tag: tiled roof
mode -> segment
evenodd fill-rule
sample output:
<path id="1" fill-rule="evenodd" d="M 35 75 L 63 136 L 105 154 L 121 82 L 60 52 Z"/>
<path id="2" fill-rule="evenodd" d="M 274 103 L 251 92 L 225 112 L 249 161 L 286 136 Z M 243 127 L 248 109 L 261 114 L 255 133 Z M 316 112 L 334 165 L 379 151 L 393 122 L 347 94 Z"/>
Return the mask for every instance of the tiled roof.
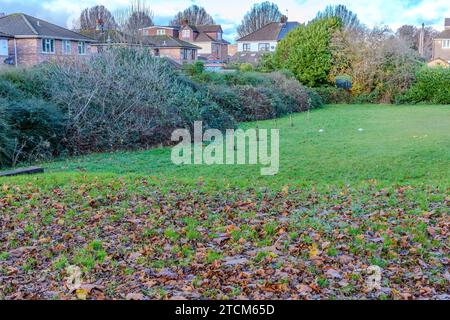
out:
<path id="1" fill-rule="evenodd" d="M 445 18 L 445 26 L 449 27 L 450 25 L 450 18 Z"/>
<path id="2" fill-rule="evenodd" d="M 445 30 L 436 36 L 435 39 L 450 39 L 450 29 L 446 30 Z"/>
<path id="3" fill-rule="evenodd" d="M 282 26 L 277 40 L 280 41 L 291 31 L 296 28 L 300 25 L 298 22 L 288 22 L 284 24 Z"/>
<path id="4" fill-rule="evenodd" d="M 18 37 L 50 37 L 60 39 L 65 39 L 85 41 L 90 42 L 95 40 L 75 32 L 48 22 L 22 13 L 12 14 L 0 18 L 0 31 Z"/>
<path id="5" fill-rule="evenodd" d="M 198 32 L 205 33 L 209 33 L 222 32 L 222 30 L 221 25 L 197 25 L 199 26 L 195 26 Z"/>
<path id="6" fill-rule="evenodd" d="M 0 37 L 3 37 L 12 38 L 12 36 L 8 34 L 4 33 L 0 31 Z"/>
<path id="7" fill-rule="evenodd" d="M 284 38 L 288 32 L 297 27 L 300 24 L 297 22 L 288 22 L 286 23 L 272 22 L 253 32 L 237 40 L 238 41 L 278 41 Z"/>
<path id="8" fill-rule="evenodd" d="M 147 36 L 143 38 L 154 46 L 158 48 L 183 48 L 196 49 L 200 49 L 200 47 L 194 45 L 188 42 L 180 40 L 180 39 L 172 37 L 166 35 L 162 35 L 160 36 Z"/>

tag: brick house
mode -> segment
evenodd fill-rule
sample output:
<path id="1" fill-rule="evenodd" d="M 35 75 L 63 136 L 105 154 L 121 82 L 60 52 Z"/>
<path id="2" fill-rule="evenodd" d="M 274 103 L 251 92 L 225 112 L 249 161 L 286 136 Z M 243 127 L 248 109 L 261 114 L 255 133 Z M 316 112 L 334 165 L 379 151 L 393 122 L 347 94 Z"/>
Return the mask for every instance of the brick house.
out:
<path id="1" fill-rule="evenodd" d="M 134 38 L 121 32 L 114 30 L 98 31 L 103 29 L 99 26 L 96 30 L 90 31 L 83 31 L 83 34 L 92 38 L 98 42 L 92 45 L 97 48 L 97 52 L 101 52 L 107 48 L 118 47 L 132 47 L 147 48 L 154 56 L 165 57 L 170 59 L 180 65 L 194 62 L 197 58 L 199 47 L 187 42 L 181 40 L 175 37 L 171 36 L 171 33 L 164 34 L 148 33 L 146 32 Z"/>
<path id="2" fill-rule="evenodd" d="M 8 41 L 8 57 L 14 61 L 14 64 L 21 66 L 32 66 L 41 63 L 54 60 L 87 57 L 96 52 L 96 48 L 92 46 L 95 40 L 72 31 L 31 16 L 20 13 L 0 17 L 0 32 L 12 36 Z"/>
<path id="3" fill-rule="evenodd" d="M 296 28 L 300 25 L 298 22 L 290 22 L 286 16 L 282 16 L 279 22 L 274 22 L 267 24 L 261 28 L 237 40 L 237 52 L 233 57 L 233 61 L 238 62 L 244 62 L 254 64 L 258 62 L 260 57 L 265 53 L 275 51 L 278 43 L 292 30 Z"/>
<path id="4" fill-rule="evenodd" d="M 431 65 L 440 65 L 439 61 L 442 61 L 444 66 L 447 61 L 447 67 L 450 62 L 450 18 L 446 18 L 444 23 L 445 29 L 433 39 L 432 55 L 432 59 L 430 62 Z"/>
<path id="5" fill-rule="evenodd" d="M 223 39 L 223 31 L 220 25 L 205 25 L 199 26 L 189 25 L 188 21 L 185 21 L 182 26 L 151 26 L 143 29 L 143 34 L 147 36 L 168 36 L 189 43 L 194 46 L 199 47 L 198 52 L 198 57 L 202 58 L 205 60 L 213 60 L 226 61 L 228 58 L 228 48 L 229 42 Z"/>

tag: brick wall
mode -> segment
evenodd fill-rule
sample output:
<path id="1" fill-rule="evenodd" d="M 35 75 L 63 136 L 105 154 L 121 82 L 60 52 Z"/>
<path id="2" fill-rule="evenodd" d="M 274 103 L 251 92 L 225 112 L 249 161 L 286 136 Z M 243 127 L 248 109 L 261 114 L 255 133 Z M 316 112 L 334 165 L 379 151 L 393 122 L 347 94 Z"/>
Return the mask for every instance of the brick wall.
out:
<path id="1" fill-rule="evenodd" d="M 188 55 L 188 59 L 183 61 L 182 56 L 182 49 L 180 48 L 160 48 L 159 53 L 160 57 L 167 57 L 178 62 L 178 63 L 182 63 L 186 62 L 187 63 L 191 63 L 196 60 L 197 57 L 195 53 L 194 59 L 192 59 L 192 53 L 191 55 L 192 50 L 189 49 Z"/>
<path id="2" fill-rule="evenodd" d="M 78 55 L 78 41 L 71 41 L 71 51 L 69 55 L 62 52 L 62 40 L 55 40 L 55 53 L 42 53 L 42 39 L 16 39 L 17 49 L 17 57 L 19 66 L 32 66 L 41 63 L 51 61 L 64 59 L 85 58 L 97 52 L 97 48 L 86 43 L 86 55 Z M 9 40 L 9 47 L 10 55 L 14 56 L 14 40 Z"/>
<path id="3" fill-rule="evenodd" d="M 433 59 L 441 58 L 447 61 L 450 61 L 450 48 L 443 48 L 442 43 L 443 40 L 441 39 L 435 39 L 433 42 Z"/>

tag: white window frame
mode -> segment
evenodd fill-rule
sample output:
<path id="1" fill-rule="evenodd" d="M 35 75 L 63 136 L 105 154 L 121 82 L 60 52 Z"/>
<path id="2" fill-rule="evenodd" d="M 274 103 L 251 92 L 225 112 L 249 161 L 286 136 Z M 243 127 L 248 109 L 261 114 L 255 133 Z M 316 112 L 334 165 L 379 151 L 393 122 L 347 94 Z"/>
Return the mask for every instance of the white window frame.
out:
<path id="1" fill-rule="evenodd" d="M 82 41 L 79 41 L 77 46 L 77 50 L 79 55 L 86 55 L 87 52 L 86 47 L 86 42 Z"/>
<path id="2" fill-rule="evenodd" d="M 1 56 L 8 56 L 9 54 L 9 46 L 8 39 L 0 39 L 0 48 L 4 48 L 6 49 L 6 52 L 3 52 L 0 50 L 0 57 Z M 4 46 L 5 42 L 6 43 L 6 47 L 5 47 Z"/>
<path id="3" fill-rule="evenodd" d="M 63 40 L 62 43 L 62 53 L 66 55 L 70 55 L 72 52 L 72 44 L 70 40 Z"/>
<path id="4" fill-rule="evenodd" d="M 262 52 L 266 52 L 270 51 L 270 43 L 258 43 L 258 51 Z"/>
<path id="5" fill-rule="evenodd" d="M 446 39 L 442 40 L 442 48 L 445 49 L 450 49 L 450 39 Z"/>
<path id="6" fill-rule="evenodd" d="M 184 30 L 182 30 L 182 37 L 185 38 L 190 38 L 191 34 L 191 31 L 186 29 Z"/>
<path id="7" fill-rule="evenodd" d="M 251 44 L 249 43 L 243 43 L 243 51 L 246 52 L 250 52 L 251 50 Z"/>
<path id="8" fill-rule="evenodd" d="M 166 35 L 166 30 L 164 29 L 157 29 L 157 35 L 159 36 Z"/>
<path id="9" fill-rule="evenodd" d="M 47 38 L 43 38 L 41 42 L 41 52 L 44 54 L 55 54 L 56 52 L 56 47 L 55 49 L 56 43 L 55 39 Z"/>

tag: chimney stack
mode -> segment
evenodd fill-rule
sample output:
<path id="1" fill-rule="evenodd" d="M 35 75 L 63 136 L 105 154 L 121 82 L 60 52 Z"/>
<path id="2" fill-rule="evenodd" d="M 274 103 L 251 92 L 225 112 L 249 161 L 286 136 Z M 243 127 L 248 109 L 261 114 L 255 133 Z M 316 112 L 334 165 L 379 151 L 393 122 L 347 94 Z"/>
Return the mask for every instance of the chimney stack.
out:
<path id="1" fill-rule="evenodd" d="M 423 58 L 425 55 L 424 49 L 425 37 L 425 24 L 423 23 L 420 31 L 419 42 L 419 55 Z"/>
<path id="2" fill-rule="evenodd" d="M 286 15 L 282 15 L 280 19 L 280 23 L 284 24 L 288 22 L 288 17 Z"/>
<path id="3" fill-rule="evenodd" d="M 445 30 L 450 30 L 450 18 L 446 18 L 445 21 Z"/>
<path id="4" fill-rule="evenodd" d="M 187 19 L 183 19 L 182 24 L 182 26 L 187 26 L 189 24 L 189 20 Z"/>
<path id="5" fill-rule="evenodd" d="M 97 19 L 96 22 L 96 30 L 102 32 L 104 32 L 104 23 L 103 19 Z"/>

